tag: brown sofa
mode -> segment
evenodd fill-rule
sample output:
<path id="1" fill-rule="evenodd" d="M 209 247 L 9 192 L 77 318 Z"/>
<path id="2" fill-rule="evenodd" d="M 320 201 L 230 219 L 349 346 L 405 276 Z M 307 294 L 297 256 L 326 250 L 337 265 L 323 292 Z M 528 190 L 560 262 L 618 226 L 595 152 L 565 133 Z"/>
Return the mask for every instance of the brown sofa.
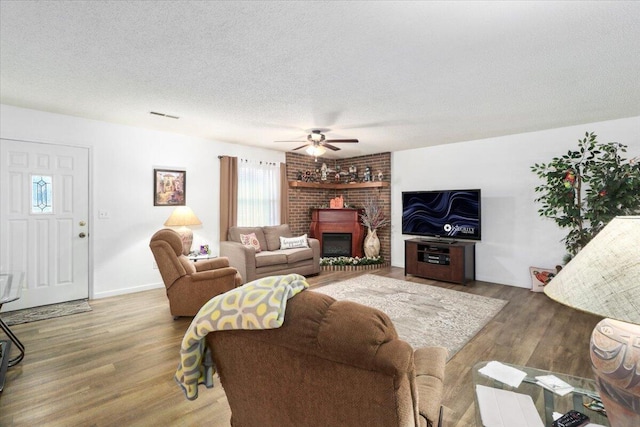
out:
<path id="1" fill-rule="evenodd" d="M 229 261 L 223 257 L 199 261 L 195 263 L 182 254 L 182 242 L 178 233 L 170 229 L 162 229 L 155 233 L 150 240 L 150 247 L 166 288 L 166 293 L 169 300 L 170 311 L 174 318 L 181 316 L 195 316 L 201 307 L 213 297 L 241 285 L 241 278 L 236 269 L 229 266 Z"/>
<path id="2" fill-rule="evenodd" d="M 227 241 L 220 242 L 220 255 L 228 258 L 231 266 L 237 269 L 242 277 L 244 283 L 268 276 L 296 273 L 306 276 L 320 273 L 320 245 L 317 239 L 307 238 L 308 248 L 280 249 L 280 237 L 294 238 L 288 225 L 253 227 L 231 227 L 228 232 Z M 241 235 L 248 235 L 255 232 L 261 251 L 257 252 L 253 247 L 246 246 L 241 243 Z"/>
<path id="3" fill-rule="evenodd" d="M 379 310 L 348 301 L 338 301 L 326 295 L 307 290 L 288 300 L 283 327 L 270 330 L 235 330 L 209 333 L 206 339 L 232 412 L 231 423 L 234 427 L 293 426 L 436 426 L 439 422 L 446 354 L 446 350 L 438 347 L 421 348 L 414 351 L 408 343 L 399 339 L 390 318 Z"/>

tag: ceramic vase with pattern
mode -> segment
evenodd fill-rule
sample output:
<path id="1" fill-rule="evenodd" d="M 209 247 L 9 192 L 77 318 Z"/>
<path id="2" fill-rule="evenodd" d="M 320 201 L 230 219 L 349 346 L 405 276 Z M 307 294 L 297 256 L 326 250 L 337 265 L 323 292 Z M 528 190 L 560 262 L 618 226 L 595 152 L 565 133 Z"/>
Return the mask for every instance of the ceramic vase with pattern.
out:
<path id="1" fill-rule="evenodd" d="M 597 386 L 612 427 L 633 427 L 640 426 L 640 326 L 607 318 L 597 324 L 593 332 L 590 345 L 591 355 L 591 360 Z"/>
<path id="2" fill-rule="evenodd" d="M 380 250 L 380 242 L 377 236 L 377 230 L 372 230 L 369 227 L 367 235 L 364 240 L 364 252 L 367 257 L 378 257 Z"/>

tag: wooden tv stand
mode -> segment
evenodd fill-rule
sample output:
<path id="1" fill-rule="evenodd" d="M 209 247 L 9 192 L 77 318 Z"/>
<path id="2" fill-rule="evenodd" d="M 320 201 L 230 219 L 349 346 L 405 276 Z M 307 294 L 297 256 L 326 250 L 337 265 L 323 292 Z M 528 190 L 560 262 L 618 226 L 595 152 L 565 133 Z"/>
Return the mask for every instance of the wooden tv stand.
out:
<path id="1" fill-rule="evenodd" d="M 467 281 L 475 280 L 475 242 L 459 242 L 451 243 L 443 241 L 420 239 L 407 239 L 405 243 L 405 275 L 409 274 L 425 278 L 456 283 L 465 285 Z"/>

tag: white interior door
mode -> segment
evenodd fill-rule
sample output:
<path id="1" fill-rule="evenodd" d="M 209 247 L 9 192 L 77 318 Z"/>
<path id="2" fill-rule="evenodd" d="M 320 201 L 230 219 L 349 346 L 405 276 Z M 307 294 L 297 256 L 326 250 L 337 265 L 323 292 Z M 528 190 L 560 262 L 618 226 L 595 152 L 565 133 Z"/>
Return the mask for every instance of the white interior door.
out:
<path id="1" fill-rule="evenodd" d="M 21 299 L 4 305 L 2 310 L 6 311 L 86 298 L 89 293 L 88 268 L 89 209 L 88 202 L 89 152 L 87 148 L 0 139 L 0 271 L 25 271 L 26 277 Z"/>

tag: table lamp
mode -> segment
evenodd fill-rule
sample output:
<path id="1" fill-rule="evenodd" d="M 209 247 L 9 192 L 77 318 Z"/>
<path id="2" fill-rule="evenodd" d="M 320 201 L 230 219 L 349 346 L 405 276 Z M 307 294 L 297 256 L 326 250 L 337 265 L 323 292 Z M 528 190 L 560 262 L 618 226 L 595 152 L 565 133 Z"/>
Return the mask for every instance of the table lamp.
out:
<path id="1" fill-rule="evenodd" d="M 194 213 L 192 209 L 186 206 L 178 206 L 172 213 L 164 224 L 166 226 L 175 226 L 180 227 L 177 231 L 181 238 L 183 249 L 183 255 L 189 255 L 193 239 L 193 232 L 187 227 L 190 226 L 203 224 Z"/>
<path id="2" fill-rule="evenodd" d="M 590 349 L 591 360 L 596 382 L 611 425 L 615 427 L 640 427 L 640 216 L 621 216 L 615 218 L 600 231 L 546 286 L 544 291 L 550 298 L 571 307 L 605 317 L 595 327 L 591 338 Z"/>

